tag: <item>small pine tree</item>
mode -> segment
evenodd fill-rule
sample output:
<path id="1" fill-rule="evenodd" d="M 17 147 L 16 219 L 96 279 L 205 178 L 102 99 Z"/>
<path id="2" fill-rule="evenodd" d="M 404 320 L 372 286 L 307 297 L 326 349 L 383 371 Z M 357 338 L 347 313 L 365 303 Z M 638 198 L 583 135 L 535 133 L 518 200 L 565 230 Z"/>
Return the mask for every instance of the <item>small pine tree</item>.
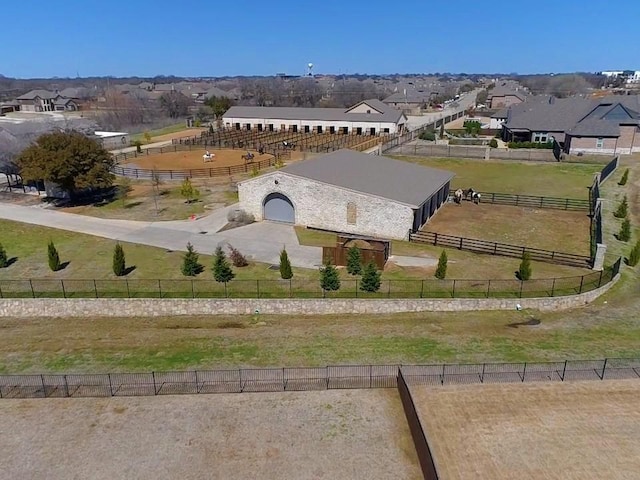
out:
<path id="1" fill-rule="evenodd" d="M 195 276 L 200 273 L 201 273 L 203 269 L 202 265 L 198 261 L 199 255 L 190 242 L 187 245 L 187 253 L 183 257 L 183 262 L 182 266 L 181 271 L 184 276 Z"/>
<path id="2" fill-rule="evenodd" d="M 122 247 L 119 243 L 116 243 L 114 250 L 112 264 L 113 271 L 116 276 L 121 276 L 125 275 L 126 271 L 126 264 L 124 251 Z"/>
<path id="3" fill-rule="evenodd" d="M 8 259 L 6 251 L 3 246 L 4 245 L 0 244 L 0 268 L 4 268 L 8 266 Z"/>
<path id="4" fill-rule="evenodd" d="M 626 194 L 623 199 L 614 213 L 615 218 L 623 218 L 627 217 L 628 213 L 628 204 Z"/>
<path id="5" fill-rule="evenodd" d="M 244 267 L 248 265 L 248 262 L 243 254 L 238 250 L 230 245 L 229 246 L 230 252 L 229 256 L 234 267 Z"/>
<path id="6" fill-rule="evenodd" d="M 618 238 L 620 241 L 627 242 L 630 240 L 631 236 L 631 224 L 629 218 L 627 217 L 622 222 L 620 230 L 618 234 Z"/>
<path id="7" fill-rule="evenodd" d="M 347 263 L 346 268 L 348 273 L 352 275 L 358 275 L 362 274 L 363 269 L 362 264 L 362 256 L 361 251 L 358 247 L 354 245 L 348 249 L 347 254 Z"/>
<path id="8" fill-rule="evenodd" d="M 199 190 L 194 187 L 189 178 L 185 178 L 181 185 L 181 194 L 187 201 L 187 203 L 191 203 L 198 198 L 200 194 Z"/>
<path id="9" fill-rule="evenodd" d="M 634 267 L 640 262 L 640 240 L 638 240 L 635 245 L 630 252 L 628 259 L 628 265 Z"/>
<path id="10" fill-rule="evenodd" d="M 293 276 L 292 268 L 286 249 L 283 248 L 280 254 L 280 266 L 279 264 L 281 279 L 291 279 Z"/>
<path id="11" fill-rule="evenodd" d="M 217 247 L 215 251 L 214 262 L 212 267 L 214 279 L 218 282 L 222 283 L 226 283 L 232 280 L 235 276 L 235 275 L 226 257 L 226 255 L 221 247 Z"/>
<path id="12" fill-rule="evenodd" d="M 448 258 L 445 250 L 443 250 L 439 258 L 439 259 L 435 274 L 435 277 L 439 279 L 444 280 L 446 276 Z"/>
<path id="13" fill-rule="evenodd" d="M 523 281 L 530 280 L 532 272 L 531 267 L 531 261 L 530 254 L 527 252 L 523 253 L 521 262 L 519 267 L 518 274 L 519 279 Z"/>
<path id="14" fill-rule="evenodd" d="M 492 148 L 496 148 L 498 147 L 498 143 L 496 139 L 494 138 L 490 140 L 489 145 Z"/>
<path id="15" fill-rule="evenodd" d="M 377 268 L 376 264 L 372 261 L 365 266 L 362 276 L 361 284 L 360 285 L 360 289 L 367 292 L 376 292 L 379 290 L 381 283 L 381 275 Z"/>
<path id="16" fill-rule="evenodd" d="M 61 269 L 61 265 L 58 252 L 53 242 L 54 241 L 50 241 L 48 245 L 48 263 L 51 270 L 55 272 Z"/>
<path id="17" fill-rule="evenodd" d="M 623 174 L 622 178 L 621 179 L 618 184 L 618 185 L 623 186 L 627 184 L 629 173 L 629 169 L 627 168 Z"/>
<path id="18" fill-rule="evenodd" d="M 324 267 L 320 268 L 320 280 L 321 288 L 325 291 L 334 291 L 339 290 L 341 284 L 338 271 L 330 262 L 327 262 Z"/>

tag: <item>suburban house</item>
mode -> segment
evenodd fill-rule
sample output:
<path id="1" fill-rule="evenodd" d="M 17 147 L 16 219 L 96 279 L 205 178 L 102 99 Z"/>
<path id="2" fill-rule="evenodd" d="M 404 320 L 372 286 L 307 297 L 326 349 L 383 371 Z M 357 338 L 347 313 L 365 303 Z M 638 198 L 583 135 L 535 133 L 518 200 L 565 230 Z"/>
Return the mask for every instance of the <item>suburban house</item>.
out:
<path id="1" fill-rule="evenodd" d="M 410 88 L 406 88 L 401 91 L 394 92 L 383 100 L 384 103 L 394 108 L 405 110 L 417 110 L 422 109 L 429 105 L 434 97 L 439 96 L 437 91 Z"/>
<path id="2" fill-rule="evenodd" d="M 432 217 L 447 199 L 453 173 L 376 155 L 370 155 L 344 149 L 311 159 L 294 163 L 283 168 L 239 183 L 238 188 L 240 207 L 258 220 L 269 220 L 311 227 L 330 231 L 389 239 L 408 239 L 409 232 L 416 232 Z"/>
<path id="3" fill-rule="evenodd" d="M 604 154 L 627 154 L 640 152 L 640 95 L 632 96 L 611 96 L 598 99 L 575 97 L 560 99 L 551 98 L 545 102 L 532 102 L 507 109 L 507 118 L 503 125 L 502 138 L 506 141 L 557 142 L 563 152 L 573 154 L 581 153 Z"/>
<path id="4" fill-rule="evenodd" d="M 508 108 L 504 108 L 491 115 L 489 128 L 494 130 L 498 130 L 502 129 L 503 124 L 507 121 L 509 109 Z"/>
<path id="5" fill-rule="evenodd" d="M 508 107 L 512 105 L 523 103 L 527 96 L 520 90 L 501 85 L 493 88 L 489 93 L 487 100 L 487 104 L 490 109 L 500 109 Z"/>
<path id="6" fill-rule="evenodd" d="M 74 111 L 78 111 L 79 107 L 78 102 L 72 98 L 66 97 L 60 92 L 51 92 L 46 90 L 36 89 L 17 97 L 16 101 L 20 104 L 20 111 L 35 112 Z"/>
<path id="7" fill-rule="evenodd" d="M 390 134 L 403 133 L 407 119 L 403 113 L 376 99 L 369 99 L 361 102 L 347 109 L 337 108 L 266 107 L 248 106 L 233 106 L 222 116 L 225 127 L 240 130 L 277 131 L 288 131 L 306 133 L 332 133 L 367 135 Z"/>

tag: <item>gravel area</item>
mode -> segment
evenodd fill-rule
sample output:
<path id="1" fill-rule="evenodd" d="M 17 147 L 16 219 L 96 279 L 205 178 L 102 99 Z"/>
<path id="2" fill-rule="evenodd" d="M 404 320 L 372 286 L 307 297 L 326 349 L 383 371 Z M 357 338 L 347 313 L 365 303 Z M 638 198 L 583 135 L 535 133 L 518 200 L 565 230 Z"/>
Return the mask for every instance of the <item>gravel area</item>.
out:
<path id="1" fill-rule="evenodd" d="M 396 389 L 381 389 L 282 393 L 69 399 L 0 400 L 0 469 L 3 479 L 155 479 L 421 479 L 421 473 Z"/>

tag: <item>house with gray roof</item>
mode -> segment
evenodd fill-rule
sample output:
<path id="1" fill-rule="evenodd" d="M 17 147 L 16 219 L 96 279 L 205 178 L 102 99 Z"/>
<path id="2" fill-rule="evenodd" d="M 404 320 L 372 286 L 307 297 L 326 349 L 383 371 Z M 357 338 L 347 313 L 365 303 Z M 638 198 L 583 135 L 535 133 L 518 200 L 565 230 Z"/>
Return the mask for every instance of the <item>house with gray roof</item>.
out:
<path id="1" fill-rule="evenodd" d="M 491 109 L 500 109 L 524 102 L 526 99 L 526 94 L 519 88 L 514 89 L 506 85 L 497 85 L 490 91 L 487 100 L 488 107 Z"/>
<path id="2" fill-rule="evenodd" d="M 17 97 L 16 101 L 19 103 L 21 111 L 36 112 L 71 111 L 75 111 L 79 109 L 79 105 L 75 99 L 64 96 L 57 91 L 53 92 L 41 89 L 35 89 Z"/>
<path id="3" fill-rule="evenodd" d="M 403 133 L 407 118 L 403 113 L 376 99 L 368 99 L 346 109 L 336 108 L 265 107 L 251 106 L 233 106 L 222 116 L 225 127 L 240 130 L 277 131 L 285 131 L 311 133 L 332 133 L 367 135 L 390 134 Z"/>
<path id="4" fill-rule="evenodd" d="M 238 188 L 240 207 L 257 219 L 281 222 L 337 232 L 388 239 L 407 239 L 410 232 L 416 232 L 432 217 L 447 199 L 453 173 L 376 155 L 371 155 L 344 149 L 307 160 L 293 163 L 275 171 L 239 183 Z"/>
<path id="5" fill-rule="evenodd" d="M 507 118 L 503 125 L 503 141 L 528 141 L 539 142 L 556 141 L 565 153 L 628 154 L 640 151 L 640 96 L 613 96 L 597 99 L 581 97 L 558 99 L 551 97 L 545 102 L 529 102 L 511 107 L 507 111 Z"/>
<path id="6" fill-rule="evenodd" d="M 440 93 L 436 90 L 410 88 L 405 88 L 401 90 L 394 92 L 383 100 L 384 103 L 398 109 L 407 110 L 423 109 L 427 107 L 435 97 L 437 97 Z"/>

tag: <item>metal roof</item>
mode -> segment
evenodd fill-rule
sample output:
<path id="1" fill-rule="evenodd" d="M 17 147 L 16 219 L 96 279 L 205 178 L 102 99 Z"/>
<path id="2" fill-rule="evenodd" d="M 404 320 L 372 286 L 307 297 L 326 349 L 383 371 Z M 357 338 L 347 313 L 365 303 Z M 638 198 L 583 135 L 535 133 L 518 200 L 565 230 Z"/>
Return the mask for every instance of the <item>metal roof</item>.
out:
<path id="1" fill-rule="evenodd" d="M 342 149 L 319 157 L 291 164 L 278 171 L 353 191 L 375 196 L 407 205 L 413 208 L 418 208 L 455 176 L 452 172 L 423 166 L 382 156 L 366 154 L 347 149 Z"/>
<path id="2" fill-rule="evenodd" d="M 382 113 L 349 113 L 348 111 L 356 106 L 347 109 L 337 108 L 313 108 L 291 107 L 270 107 L 248 106 L 233 106 L 224 114 L 223 118 L 249 118 L 266 119 L 335 121 L 356 122 L 377 122 L 398 123 L 403 117 L 402 112 L 398 111 L 376 99 L 359 102 L 369 104 L 373 109 L 382 111 Z"/>

